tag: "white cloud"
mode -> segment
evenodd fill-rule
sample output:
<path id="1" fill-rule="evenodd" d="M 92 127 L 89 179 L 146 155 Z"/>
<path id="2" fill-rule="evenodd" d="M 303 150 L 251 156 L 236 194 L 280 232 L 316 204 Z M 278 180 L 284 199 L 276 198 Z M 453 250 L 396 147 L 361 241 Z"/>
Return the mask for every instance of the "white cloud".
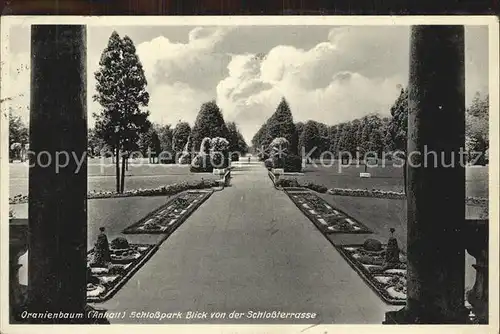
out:
<path id="1" fill-rule="evenodd" d="M 375 112 L 388 115 L 390 107 L 399 94 L 400 85 L 407 86 L 409 64 L 409 27 L 343 27 L 331 29 L 328 39 L 307 50 L 288 45 L 277 45 L 263 58 L 252 54 L 234 55 L 228 66 L 229 75 L 217 85 L 217 102 L 223 107 L 227 118 L 238 122 L 247 140 L 251 139 L 260 126 L 274 111 L 282 96 L 288 99 L 295 121 L 303 121 L 312 119 L 330 124 L 351 120 Z M 468 76 L 467 87 L 467 97 L 472 96 L 476 90 L 484 90 L 484 74 L 476 73 L 477 63 L 487 51 L 485 42 L 472 44 L 475 33 L 484 35 L 484 31 L 467 31 L 468 40 L 466 72 Z"/>
<path id="2" fill-rule="evenodd" d="M 229 76 L 220 82 L 217 88 L 218 97 L 217 101 L 223 108 L 228 118 L 237 120 L 248 141 L 261 125 L 274 111 L 283 95 L 289 103 L 296 122 L 312 119 L 330 124 L 349 120 L 374 112 L 388 113 L 391 104 L 399 92 L 397 85 L 403 83 L 404 76 L 395 74 L 398 71 L 388 71 L 393 75 L 389 77 L 384 73 L 377 74 L 367 66 L 363 69 L 358 63 L 367 57 L 355 57 L 345 44 L 352 45 L 353 32 L 360 34 L 354 29 L 334 29 L 329 36 L 330 40 L 318 44 L 309 50 L 305 50 L 287 45 L 276 46 L 263 58 L 252 55 L 234 55 L 229 65 Z M 353 45 L 362 44 L 353 50 L 357 52 L 370 48 L 367 43 L 378 43 L 370 36 L 371 42 L 361 34 L 362 38 Z M 401 49 L 399 57 L 404 57 L 407 51 Z M 377 55 L 382 58 L 386 53 L 385 49 Z M 370 58 L 376 63 L 376 54 L 372 54 Z"/>

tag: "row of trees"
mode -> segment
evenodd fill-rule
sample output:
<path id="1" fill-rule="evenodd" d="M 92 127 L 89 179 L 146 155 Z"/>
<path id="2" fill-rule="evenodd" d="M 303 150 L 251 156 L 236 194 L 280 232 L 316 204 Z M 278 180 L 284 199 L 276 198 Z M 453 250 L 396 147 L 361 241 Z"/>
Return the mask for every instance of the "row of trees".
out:
<path id="1" fill-rule="evenodd" d="M 403 157 L 406 151 L 408 111 L 408 90 L 403 88 L 391 108 L 389 117 L 382 117 L 375 113 L 356 119 L 331 126 L 312 120 L 305 122 L 294 123 L 287 101 L 282 99 L 276 111 L 261 127 L 253 137 L 252 142 L 254 150 L 258 152 L 266 149 L 274 138 L 283 137 L 289 142 L 290 150 L 302 156 L 312 152 L 309 156 L 313 159 L 318 157 L 324 152 L 329 151 L 337 158 L 344 158 L 339 156 L 339 152 L 348 152 L 353 158 L 358 155 L 362 158 L 367 151 L 380 157 L 386 152 L 400 151 Z M 488 136 L 488 97 L 477 94 L 466 114 L 466 150 L 483 153 L 479 163 L 484 162 L 489 147 Z M 266 159 L 268 152 L 261 155 L 261 159 Z"/>
<path id="2" fill-rule="evenodd" d="M 140 152 L 144 156 L 152 157 L 152 162 L 157 162 L 172 163 L 176 162 L 175 157 L 180 158 L 183 153 L 192 151 L 197 153 L 201 144 L 201 140 L 206 137 L 212 138 L 219 137 L 226 138 L 229 143 L 229 150 L 233 152 L 238 152 L 245 155 L 248 151 L 248 147 L 238 127 L 235 122 L 224 122 L 222 114 L 215 102 L 211 101 L 203 104 L 200 111 L 193 128 L 186 122 L 179 121 L 174 128 L 170 124 L 162 125 L 153 123 L 146 132 L 140 133 L 134 151 Z M 110 148 L 102 138 L 96 133 L 95 129 L 90 129 L 88 138 L 89 144 L 89 155 L 96 156 L 103 153 L 108 153 L 112 152 Z M 172 157 L 172 159 L 159 161 L 160 152 L 169 152 L 164 157 Z"/>

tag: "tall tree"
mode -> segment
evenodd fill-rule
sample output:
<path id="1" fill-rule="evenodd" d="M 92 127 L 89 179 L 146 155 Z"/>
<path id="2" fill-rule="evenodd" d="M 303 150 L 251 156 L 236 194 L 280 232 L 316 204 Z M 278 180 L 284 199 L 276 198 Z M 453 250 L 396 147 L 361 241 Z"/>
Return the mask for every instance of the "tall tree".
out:
<path id="1" fill-rule="evenodd" d="M 254 153 L 257 154 L 260 160 L 264 160 L 269 156 L 269 152 L 268 147 L 272 140 L 269 136 L 267 129 L 267 122 L 265 122 L 259 129 L 252 139 L 251 141 Z"/>
<path id="2" fill-rule="evenodd" d="M 471 105 L 467 110 L 466 115 L 466 149 L 470 152 L 475 152 L 475 154 L 480 154 L 478 161 L 476 163 L 484 164 L 486 161 L 486 153 L 489 148 L 489 95 L 481 96 L 478 92 L 474 98 Z M 472 153 L 470 158 L 473 158 Z"/>
<path id="3" fill-rule="evenodd" d="M 314 121 L 316 122 L 314 122 L 318 130 L 319 137 L 318 142 L 318 154 L 320 154 L 325 151 L 329 150 L 329 129 L 327 125 L 323 123 Z"/>
<path id="4" fill-rule="evenodd" d="M 337 145 L 336 141 L 339 127 L 339 125 L 334 125 L 329 127 L 329 132 L 328 136 L 329 140 L 329 144 L 328 148 L 331 153 L 334 154 L 335 154 L 336 150 L 336 145 Z"/>
<path id="5" fill-rule="evenodd" d="M 301 135 L 304 129 L 305 123 L 303 122 L 297 122 L 296 124 L 295 122 L 296 136 L 296 137 L 298 141 L 298 153 L 300 153 L 300 143 L 299 143 Z"/>
<path id="6" fill-rule="evenodd" d="M 408 88 L 404 89 L 401 89 L 400 94 L 394 103 L 390 110 L 392 118 L 387 126 L 386 143 L 390 143 L 392 150 L 401 151 L 404 162 L 403 168 L 404 188 L 406 194 L 406 181 L 407 177 L 406 166 L 407 141 L 408 107 Z"/>
<path id="7" fill-rule="evenodd" d="M 293 117 L 288 103 L 284 96 L 278 105 L 276 110 L 274 114 L 270 117 L 267 123 L 267 129 L 268 137 L 272 139 L 282 137 L 286 139 L 289 143 L 290 147 L 290 153 L 297 154 L 298 140 L 295 125 L 293 121 Z"/>
<path id="8" fill-rule="evenodd" d="M 182 152 L 183 152 L 191 132 L 191 128 L 188 122 L 179 122 L 176 126 L 173 131 L 172 144 L 172 149 L 176 154 Z"/>
<path id="9" fill-rule="evenodd" d="M 248 147 L 245 141 L 243 136 L 239 130 L 235 122 L 227 122 L 226 125 L 228 131 L 229 151 L 235 154 L 230 159 L 235 159 L 239 156 L 238 153 L 242 155 L 246 154 L 248 151 Z"/>
<path id="10" fill-rule="evenodd" d="M 127 154 L 137 148 L 140 134 L 147 132 L 151 124 L 148 119 L 149 111 L 145 110 L 149 102 L 149 95 L 146 90 L 147 82 L 142 65 L 136 53 L 136 49 L 131 39 L 127 35 L 122 39 L 115 30 L 110 37 L 107 46 L 102 53 L 98 69 L 95 73 L 97 93 L 93 97 L 95 101 L 99 102 L 102 108 L 99 112 L 94 114 L 96 121 L 96 134 L 106 143 L 113 147 L 116 155 L 116 192 L 123 192 L 125 181 L 124 173 Z M 120 152 L 122 152 L 122 163 L 121 172 L 119 161 Z"/>
<path id="11" fill-rule="evenodd" d="M 305 122 L 304 128 L 299 139 L 299 155 L 302 155 L 303 151 L 305 156 L 309 154 L 307 153 L 312 152 L 309 156 L 312 158 L 317 158 L 321 152 L 320 151 L 320 137 L 319 130 L 317 126 L 317 122 L 311 121 Z"/>
<path id="12" fill-rule="evenodd" d="M 162 151 L 160 139 L 158 134 L 155 129 L 151 128 L 150 133 L 149 147 L 153 157 L 153 162 L 155 162 L 154 156 L 155 157 L 157 158 L 156 162 L 159 163 L 159 156 Z"/>
<path id="13" fill-rule="evenodd" d="M 161 149 L 163 151 L 167 151 L 171 153 L 172 149 L 173 129 L 172 129 L 170 124 L 162 125 L 156 124 L 154 127 L 159 137 Z"/>
<path id="14" fill-rule="evenodd" d="M 221 112 L 215 101 L 211 101 L 202 104 L 194 126 L 192 130 L 191 137 L 193 148 L 196 152 L 199 150 L 201 142 L 205 137 L 213 138 L 218 137 L 227 138 L 229 134 Z"/>
<path id="15" fill-rule="evenodd" d="M 21 118 L 20 116 L 15 116 L 11 113 L 9 113 L 9 145 L 17 142 L 23 145 L 28 144 L 28 132 L 29 134 L 28 128 Z"/>
<path id="16" fill-rule="evenodd" d="M 91 156 L 95 156 L 99 154 L 100 156 L 101 150 L 105 149 L 105 144 L 103 140 L 96 135 L 96 132 L 94 128 L 90 128 L 88 131 L 88 150 Z M 104 153 L 106 152 L 101 152 Z"/>
<path id="17" fill-rule="evenodd" d="M 28 127 L 27 127 L 19 116 L 14 116 L 11 110 L 9 113 L 9 160 L 11 161 L 15 158 L 20 158 L 21 161 L 24 161 L 24 157 L 23 150 L 25 146 L 29 143 L 28 133 L 29 133 Z"/>

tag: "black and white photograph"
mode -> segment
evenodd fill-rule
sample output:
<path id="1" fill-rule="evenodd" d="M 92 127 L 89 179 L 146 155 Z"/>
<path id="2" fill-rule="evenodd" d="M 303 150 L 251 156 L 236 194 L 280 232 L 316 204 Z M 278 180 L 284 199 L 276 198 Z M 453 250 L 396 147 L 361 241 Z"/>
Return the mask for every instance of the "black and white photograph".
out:
<path id="1" fill-rule="evenodd" d="M 494 17 L 399 17 L 359 18 L 269 17 L 265 18 L 223 17 L 176 18 L 170 17 L 3 17 L 2 21 L 1 96 L 1 202 L 2 333 L 17 333 L 19 325 L 57 324 L 256 325 L 298 325 L 288 332 L 335 332 L 335 325 L 463 325 L 465 330 L 498 328 L 498 145 L 498 20 Z"/>

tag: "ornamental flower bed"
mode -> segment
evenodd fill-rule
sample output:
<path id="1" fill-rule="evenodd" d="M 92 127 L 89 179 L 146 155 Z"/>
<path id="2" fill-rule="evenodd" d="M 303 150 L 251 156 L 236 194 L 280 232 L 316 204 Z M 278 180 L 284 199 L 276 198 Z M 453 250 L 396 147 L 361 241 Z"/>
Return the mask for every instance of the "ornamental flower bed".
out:
<path id="1" fill-rule="evenodd" d="M 111 298 L 133 275 L 153 254 L 157 249 L 157 245 L 145 244 L 128 244 L 126 247 L 118 248 L 109 247 L 110 261 L 104 264 L 95 265 L 94 260 L 96 253 L 94 247 L 88 252 L 87 259 L 88 263 L 87 274 L 87 302 L 103 302 Z"/>
<path id="2" fill-rule="evenodd" d="M 287 194 L 301 211 L 324 233 L 373 233 L 371 230 L 345 213 L 334 208 L 320 197 L 308 191 L 286 191 Z"/>
<path id="3" fill-rule="evenodd" d="M 394 305 L 402 305 L 406 304 L 407 295 L 406 266 L 406 259 L 403 254 L 399 254 L 400 264 L 389 266 L 385 263 L 385 258 L 387 245 L 382 245 L 380 250 L 368 250 L 362 245 L 357 244 L 355 245 L 337 245 L 335 246 L 341 254 L 351 266 L 385 302 Z"/>
<path id="4" fill-rule="evenodd" d="M 170 234 L 195 211 L 214 191 L 187 191 L 169 200 L 168 202 L 152 212 L 137 222 L 123 230 L 123 234 Z"/>

